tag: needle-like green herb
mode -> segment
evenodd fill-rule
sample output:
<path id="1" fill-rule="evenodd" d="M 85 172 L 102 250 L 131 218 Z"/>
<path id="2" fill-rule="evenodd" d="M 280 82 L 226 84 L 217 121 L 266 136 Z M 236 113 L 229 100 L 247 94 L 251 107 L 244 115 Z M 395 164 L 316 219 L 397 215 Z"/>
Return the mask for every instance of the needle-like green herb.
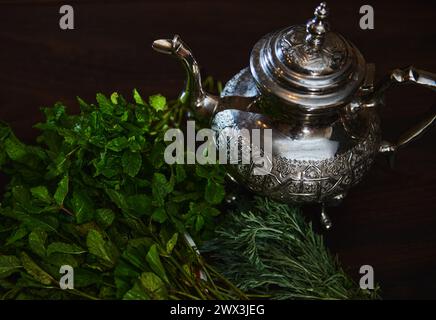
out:
<path id="1" fill-rule="evenodd" d="M 275 299 L 369 299 L 378 297 L 377 291 L 361 290 L 343 271 L 324 245 L 322 236 L 315 233 L 311 225 L 305 221 L 298 208 L 257 197 L 250 209 L 237 210 L 228 216 L 225 223 L 218 228 L 215 240 L 205 244 L 204 249 L 215 262 L 224 275 L 238 285 L 242 290 L 259 295 L 266 295 Z"/>

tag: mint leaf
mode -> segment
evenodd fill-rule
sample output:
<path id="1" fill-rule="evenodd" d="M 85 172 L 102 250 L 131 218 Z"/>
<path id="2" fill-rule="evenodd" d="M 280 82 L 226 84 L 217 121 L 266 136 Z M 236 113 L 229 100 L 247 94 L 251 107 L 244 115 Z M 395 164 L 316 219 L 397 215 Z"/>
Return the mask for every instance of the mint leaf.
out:
<path id="1" fill-rule="evenodd" d="M 163 300 L 168 299 L 168 295 L 166 287 L 163 281 L 157 276 L 153 273 L 149 272 L 144 272 L 146 273 L 142 273 L 140 278 L 140 282 L 142 286 L 150 296 L 152 300 Z"/>
<path id="2" fill-rule="evenodd" d="M 128 147 L 129 147 L 129 143 L 127 138 L 124 136 L 119 137 L 115 138 L 109 142 L 106 146 L 106 148 L 116 152 L 119 152 Z"/>
<path id="3" fill-rule="evenodd" d="M 142 163 L 142 157 L 140 153 L 128 150 L 123 153 L 122 160 L 122 164 L 124 173 L 128 174 L 129 176 L 134 177 L 139 173 Z"/>
<path id="4" fill-rule="evenodd" d="M 60 206 L 62 206 L 69 189 L 69 176 L 67 175 L 65 175 L 59 183 L 55 193 L 54 195 L 54 199 L 56 203 Z"/>
<path id="5" fill-rule="evenodd" d="M 79 102 L 79 106 L 82 112 L 90 112 L 91 110 L 91 106 L 87 103 L 81 98 L 78 96 L 76 97 L 78 104 Z"/>
<path id="6" fill-rule="evenodd" d="M 22 265 L 19 259 L 15 256 L 0 255 L 0 279 L 7 277 L 12 274 L 19 271 L 22 266 Z"/>
<path id="7" fill-rule="evenodd" d="M 24 227 L 19 227 L 10 237 L 6 239 L 5 245 L 7 246 L 12 244 L 21 239 L 25 237 L 28 233 L 27 229 Z"/>
<path id="8" fill-rule="evenodd" d="M 125 111 L 122 115 L 120 119 L 122 122 L 127 122 L 129 118 L 129 112 L 127 111 Z"/>
<path id="9" fill-rule="evenodd" d="M 128 210 L 128 207 L 127 202 L 123 194 L 115 190 L 110 189 L 106 189 L 105 191 L 113 203 L 120 209 L 126 211 Z"/>
<path id="10" fill-rule="evenodd" d="M 195 167 L 196 173 L 199 177 L 206 178 L 208 179 L 212 177 L 213 173 L 209 166 L 202 165 L 198 165 Z"/>
<path id="11" fill-rule="evenodd" d="M 44 230 L 36 229 L 30 233 L 28 238 L 29 242 L 29 246 L 33 252 L 41 257 L 45 257 L 46 253 L 45 243 L 47 238 L 47 234 Z"/>
<path id="12" fill-rule="evenodd" d="M 133 92 L 133 96 L 136 103 L 137 104 L 141 105 L 145 105 L 145 104 L 142 98 L 136 88 L 135 90 L 134 88 Z"/>
<path id="13" fill-rule="evenodd" d="M 164 164 L 164 154 L 166 146 L 162 143 L 155 143 L 153 147 L 149 156 L 149 158 L 154 168 L 158 169 L 162 167 Z"/>
<path id="14" fill-rule="evenodd" d="M 36 280 L 41 283 L 45 285 L 49 285 L 53 282 L 55 282 L 55 280 L 45 271 L 39 266 L 24 252 L 22 252 L 21 255 L 21 261 L 24 268 L 27 272 L 29 274 Z"/>
<path id="15" fill-rule="evenodd" d="M 153 212 L 152 217 L 153 220 L 158 222 L 161 223 L 165 222 L 167 219 L 167 215 L 165 209 L 163 207 L 159 207 Z"/>
<path id="16" fill-rule="evenodd" d="M 7 138 L 4 142 L 4 147 L 7 154 L 11 160 L 17 161 L 21 161 L 27 154 L 26 148 L 24 144 L 23 144 L 14 137 L 15 138 Z"/>
<path id="17" fill-rule="evenodd" d="M 119 94 L 116 92 L 114 92 L 110 97 L 111 102 L 116 105 L 117 103 L 118 105 L 118 102 Z"/>
<path id="18" fill-rule="evenodd" d="M 204 217 L 201 215 L 197 215 L 195 223 L 195 231 L 198 232 L 203 228 L 205 221 L 204 222 Z"/>
<path id="19" fill-rule="evenodd" d="M 57 273 L 58 272 L 60 267 L 64 265 L 69 265 L 74 268 L 74 269 L 78 267 L 79 265 L 78 261 L 74 258 L 74 256 L 70 254 L 54 252 L 54 253 L 50 254 L 46 259 L 46 261 L 55 266 L 56 272 Z M 76 280 L 75 277 L 74 280 Z"/>
<path id="20" fill-rule="evenodd" d="M 146 260 L 148 263 L 151 269 L 161 278 L 166 282 L 168 283 L 168 279 L 166 275 L 166 273 L 159 256 L 158 249 L 156 244 L 153 244 L 149 250 L 146 256 Z"/>
<path id="21" fill-rule="evenodd" d="M 138 281 L 137 283 L 136 281 L 132 288 L 125 293 L 123 297 L 123 300 L 150 300 L 151 298 L 149 294 L 147 294 L 147 293 Z M 117 279 L 119 284 L 121 279 Z M 126 287 L 129 284 L 125 283 Z"/>
<path id="22" fill-rule="evenodd" d="M 110 226 L 113 222 L 115 218 L 115 213 L 110 209 L 97 209 L 95 213 L 96 222 L 104 228 L 106 228 Z"/>
<path id="23" fill-rule="evenodd" d="M 145 272 L 141 274 L 139 281 L 135 282 L 134 286 L 129 290 L 126 293 L 123 297 L 124 300 L 163 300 L 168 299 L 168 293 L 165 285 L 159 277 L 153 273 L 149 272 Z"/>
<path id="24" fill-rule="evenodd" d="M 163 206 L 165 198 L 171 191 L 172 193 L 172 187 L 170 183 L 163 174 L 159 173 L 154 173 L 152 183 L 152 191 L 154 198 L 154 199 L 159 206 Z"/>
<path id="25" fill-rule="evenodd" d="M 164 96 L 157 94 L 159 95 L 154 95 L 149 97 L 149 102 L 152 107 L 157 111 L 161 111 L 165 109 L 166 107 L 166 99 Z"/>
<path id="26" fill-rule="evenodd" d="M 139 281 L 135 283 L 132 288 L 125 293 L 123 297 L 123 300 L 136 300 L 134 301 L 141 300 L 149 300 L 152 298 L 151 297 L 140 284 Z"/>
<path id="27" fill-rule="evenodd" d="M 127 198 L 127 202 L 129 209 L 135 213 L 135 216 L 151 215 L 151 211 L 152 199 L 148 196 L 144 194 L 139 194 L 135 195 L 132 195 Z"/>
<path id="28" fill-rule="evenodd" d="M 223 185 L 215 182 L 211 180 L 208 180 L 205 191 L 205 200 L 214 205 L 221 203 L 224 198 L 225 194 L 225 190 Z"/>
<path id="29" fill-rule="evenodd" d="M 189 206 L 188 217 L 187 221 L 189 225 L 193 226 L 196 233 L 202 230 L 206 222 L 205 218 L 209 218 L 220 214 L 219 210 L 211 206 L 207 202 L 203 201 L 204 202 L 190 202 Z"/>
<path id="30" fill-rule="evenodd" d="M 87 287 L 91 285 L 99 285 L 102 281 L 102 275 L 97 272 L 82 268 L 77 268 L 76 270 L 75 268 L 74 279 L 74 283 L 75 287 L 79 288 L 83 287 Z"/>
<path id="31" fill-rule="evenodd" d="M 74 244 L 70 244 L 62 242 L 52 242 L 47 248 L 47 255 L 50 255 L 54 253 L 58 253 L 77 254 L 81 254 L 87 252 L 80 247 Z"/>
<path id="32" fill-rule="evenodd" d="M 31 201 L 31 194 L 27 188 L 22 185 L 15 185 L 12 189 L 12 193 L 13 197 L 19 205 L 27 209 L 29 208 Z"/>
<path id="33" fill-rule="evenodd" d="M 187 175 L 185 170 L 181 164 L 176 164 L 176 182 L 178 183 L 184 181 L 186 179 Z"/>
<path id="34" fill-rule="evenodd" d="M 174 248 L 177 243 L 178 239 L 178 233 L 175 233 L 170 239 L 167 243 L 166 246 L 166 252 L 169 254 L 171 254 Z"/>
<path id="35" fill-rule="evenodd" d="M 104 95 L 100 93 L 99 92 L 96 96 L 96 99 L 102 112 L 109 115 L 113 113 L 114 107 L 111 101 Z"/>
<path id="36" fill-rule="evenodd" d="M 84 191 L 75 190 L 72 197 L 71 201 L 71 205 L 76 218 L 77 223 L 80 224 L 90 221 L 94 216 L 94 209 L 92 200 L 89 197 Z"/>
<path id="37" fill-rule="evenodd" d="M 30 191 L 33 196 L 34 197 L 46 203 L 51 203 L 52 201 L 52 199 L 46 186 L 39 186 L 37 187 L 31 188 Z"/>
<path id="38" fill-rule="evenodd" d="M 100 232 L 96 230 L 92 229 L 88 233 L 86 241 L 89 252 L 94 255 L 101 259 L 104 263 L 110 267 L 112 267 L 115 265 L 118 255 L 116 248 L 110 242 L 106 242 Z"/>

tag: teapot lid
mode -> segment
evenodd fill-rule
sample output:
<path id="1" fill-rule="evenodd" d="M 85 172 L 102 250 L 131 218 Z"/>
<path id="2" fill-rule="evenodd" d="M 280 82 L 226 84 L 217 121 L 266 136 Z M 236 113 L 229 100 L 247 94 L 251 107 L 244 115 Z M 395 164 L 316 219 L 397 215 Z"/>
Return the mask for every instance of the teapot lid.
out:
<path id="1" fill-rule="evenodd" d="M 365 70 L 365 61 L 359 50 L 337 33 L 329 31 L 329 25 L 327 21 L 329 11 L 324 1 L 315 9 L 314 16 L 306 25 L 300 25 L 292 26 L 268 35 L 259 40 L 252 50 L 250 61 L 251 72 L 260 90 L 278 97 L 285 103 L 296 105 L 309 112 L 315 112 L 350 102 L 353 95 L 363 81 Z"/>

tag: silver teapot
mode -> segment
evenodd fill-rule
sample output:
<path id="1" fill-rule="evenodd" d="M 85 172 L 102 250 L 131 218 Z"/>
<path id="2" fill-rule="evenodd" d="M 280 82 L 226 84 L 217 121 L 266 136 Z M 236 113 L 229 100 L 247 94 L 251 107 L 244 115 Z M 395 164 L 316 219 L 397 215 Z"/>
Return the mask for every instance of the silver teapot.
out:
<path id="1" fill-rule="evenodd" d="M 385 91 L 396 84 L 418 84 L 432 89 L 436 88 L 436 75 L 410 67 L 395 70 L 384 79 L 374 85 L 374 65 L 367 63 L 358 49 L 341 35 L 330 30 L 327 19 L 329 12 L 326 3 L 322 3 L 315 9 L 314 16 L 304 25 L 296 25 L 266 35 L 255 44 L 250 57 L 250 66 L 242 70 L 227 82 L 219 98 L 204 91 L 198 65 L 191 51 L 177 34 L 172 40 L 164 39 L 156 40 L 152 47 L 159 52 L 172 55 L 181 61 L 187 72 L 186 87 L 180 97 L 181 101 L 190 105 L 198 117 L 210 120 L 210 126 L 218 132 L 230 128 L 235 131 L 245 129 L 272 128 L 272 140 L 271 171 L 265 175 L 253 175 L 253 164 L 235 164 L 229 166 L 229 175 L 254 192 L 281 202 L 292 203 L 318 203 L 322 205 L 321 221 L 328 230 L 332 225 L 324 206 L 337 204 L 344 198 L 351 187 L 359 183 L 374 161 L 377 152 L 392 153 L 417 137 L 435 121 L 435 113 L 405 134 L 395 144 L 382 140 L 378 110 L 383 103 Z"/>

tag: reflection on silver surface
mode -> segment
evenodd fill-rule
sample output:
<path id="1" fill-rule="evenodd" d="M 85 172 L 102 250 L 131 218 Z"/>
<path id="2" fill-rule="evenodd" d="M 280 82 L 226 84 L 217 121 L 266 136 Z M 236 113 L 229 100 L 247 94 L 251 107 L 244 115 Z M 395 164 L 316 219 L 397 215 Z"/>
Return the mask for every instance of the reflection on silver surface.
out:
<path id="1" fill-rule="evenodd" d="M 157 51 L 173 55 L 183 63 L 187 73 L 186 87 L 179 100 L 189 104 L 198 116 L 210 119 L 212 128 L 219 134 L 230 130 L 236 137 L 244 130 L 272 128 L 272 152 L 264 155 L 273 166 L 267 175 L 254 175 L 255 163 L 246 164 L 240 163 L 229 165 L 229 174 L 252 191 L 283 202 L 322 203 L 323 207 L 321 219 L 326 227 L 331 227 L 331 223 L 324 209 L 325 204 L 336 203 L 344 198 L 350 188 L 360 181 L 371 166 L 378 152 L 392 152 L 414 140 L 433 124 L 436 118 L 435 113 L 401 136 L 396 143 L 382 142 L 378 107 L 384 104 L 384 94 L 391 86 L 399 84 L 414 84 L 436 89 L 436 75 L 412 67 L 396 70 L 374 86 L 374 65 L 366 63 L 359 50 L 342 36 L 332 31 L 327 20 L 329 11 L 325 3 L 321 3 L 315 10 L 314 17 L 304 25 L 296 25 L 267 35 L 258 41 L 250 55 L 250 66 L 242 70 L 227 83 L 220 98 L 203 91 L 198 65 L 188 47 L 176 35 L 173 40 L 163 39 L 155 41 L 153 46 Z"/>
<path id="2" fill-rule="evenodd" d="M 281 154 L 285 158 L 290 159 L 294 159 L 299 161 L 306 160 L 312 160 L 317 161 L 326 159 L 333 158 L 338 148 L 339 142 L 335 141 L 330 141 L 326 138 L 318 138 L 306 140 L 292 140 L 291 138 L 276 140 L 274 142 L 274 154 Z"/>

